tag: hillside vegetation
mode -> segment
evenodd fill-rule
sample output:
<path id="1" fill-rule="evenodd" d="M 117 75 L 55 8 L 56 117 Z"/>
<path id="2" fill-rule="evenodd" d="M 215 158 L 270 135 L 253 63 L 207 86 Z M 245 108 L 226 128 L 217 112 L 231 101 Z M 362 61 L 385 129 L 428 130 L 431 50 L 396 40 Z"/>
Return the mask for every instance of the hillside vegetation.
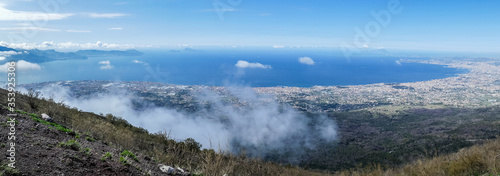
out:
<path id="1" fill-rule="evenodd" d="M 110 160 L 111 164 L 107 165 L 117 175 L 124 172 L 134 175 L 141 173 L 148 175 L 148 171 L 159 172 L 158 167 L 151 167 L 156 164 L 164 164 L 178 167 L 188 170 L 194 175 L 320 175 L 320 174 L 304 170 L 297 167 L 276 164 L 242 156 L 237 156 L 219 151 L 201 149 L 200 144 L 190 138 L 183 141 L 176 141 L 170 138 L 168 132 L 150 133 L 145 129 L 133 126 L 123 119 L 109 114 L 103 116 L 79 110 L 51 100 L 39 99 L 37 94 L 33 92 L 27 95 L 16 94 L 16 108 L 19 114 L 16 134 L 20 139 L 16 139 L 18 151 L 18 166 L 14 172 L 6 166 L 6 160 L 3 156 L 1 168 L 4 173 L 23 173 L 23 175 L 57 174 L 54 170 L 32 169 L 44 163 L 43 158 L 38 154 L 26 152 L 35 146 L 46 145 L 41 152 L 47 157 L 56 150 L 65 150 L 63 159 L 51 161 L 51 165 L 59 165 L 66 168 L 60 168 L 65 175 L 75 175 L 72 170 L 84 167 L 87 171 L 96 168 L 99 163 L 95 164 L 91 157 L 82 158 L 81 153 L 69 152 L 65 151 L 80 150 L 99 151 L 104 145 L 112 154 Z M 7 144 L 6 134 L 8 129 L 6 125 L 7 117 L 6 101 L 0 103 L 2 107 L 2 143 Z M 49 142 L 28 143 L 34 134 L 40 135 L 44 138 L 50 138 Z M 135 159 L 121 158 L 120 154 L 125 150 L 130 151 L 139 157 Z M 52 117 L 55 123 L 50 123 L 39 118 L 40 113 L 45 113 Z M 106 152 L 90 154 L 95 158 L 107 160 Z M 7 100 L 7 91 L 0 88 L 0 99 Z M 67 159 L 75 160 L 85 163 L 76 166 L 73 162 L 65 161 Z M 29 128 L 34 122 L 37 127 L 41 125 L 43 129 Z M 97 171 L 101 174 L 109 173 L 109 169 Z M 89 144 L 89 140 L 95 140 L 97 144 Z M 37 160 L 40 162 L 34 162 L 35 166 L 21 163 L 32 163 Z M 154 162 L 146 165 L 145 161 Z M 126 164 L 116 165 L 116 163 L 130 163 Z M 2 144 L 2 150 L 7 148 Z M 85 164 L 87 160 L 92 163 Z M 126 168 L 113 168 L 118 166 Z M 65 169 L 70 173 L 64 173 Z"/>
<path id="2" fill-rule="evenodd" d="M 339 170 L 310 170 L 288 165 L 277 164 L 247 157 L 243 154 L 237 155 L 212 150 L 202 149 L 199 143 L 190 138 L 183 141 L 174 141 L 167 132 L 151 133 L 144 129 L 133 126 L 126 121 L 110 114 L 100 115 L 79 110 L 51 100 L 39 99 L 37 94 L 33 92 L 27 95 L 16 95 L 16 107 L 20 115 L 17 119 L 17 136 L 16 145 L 19 150 L 17 169 L 9 169 L 5 157 L 1 158 L 0 175 L 42 175 L 47 174 L 84 175 L 90 172 L 97 174 L 114 175 L 153 175 L 162 174 L 157 164 L 163 164 L 182 168 L 189 171 L 193 175 L 340 175 L 473 175 L 496 174 L 500 173 L 500 140 L 494 139 L 486 140 L 483 144 L 461 149 L 456 153 L 449 154 L 443 153 L 433 158 L 419 158 L 406 163 L 395 162 L 401 165 L 384 164 L 381 159 L 362 162 L 356 161 L 344 161 L 348 163 L 364 163 L 357 166 L 346 165 Z M 4 144 L 8 141 L 3 134 L 7 133 L 6 101 L 0 102 L 2 119 L 0 143 Z M 487 122 L 497 123 L 498 114 L 490 110 Z M 54 124 L 40 119 L 40 113 L 46 113 L 54 119 Z M 367 156 L 374 158 L 394 157 L 374 153 L 376 155 L 364 154 L 360 158 Z M 347 138 L 338 141 L 344 145 L 358 143 Z M 7 90 L 0 89 L 0 99 L 7 99 Z M 336 114 L 339 120 L 353 118 L 347 117 Z M 440 147 L 432 147 L 424 152 L 435 151 Z M 314 162 L 319 163 L 321 158 L 330 161 L 326 158 L 316 157 Z M 496 134 L 497 126 L 488 126 Z M 378 118 L 383 122 L 395 120 Z M 8 149 L 3 144 L 0 148 L 4 151 Z M 406 124 L 403 128 L 408 128 L 410 124 Z M 470 130 L 477 128 L 463 128 Z M 426 121 L 431 124 L 435 121 Z M 491 136 L 492 132 L 486 135 Z"/>

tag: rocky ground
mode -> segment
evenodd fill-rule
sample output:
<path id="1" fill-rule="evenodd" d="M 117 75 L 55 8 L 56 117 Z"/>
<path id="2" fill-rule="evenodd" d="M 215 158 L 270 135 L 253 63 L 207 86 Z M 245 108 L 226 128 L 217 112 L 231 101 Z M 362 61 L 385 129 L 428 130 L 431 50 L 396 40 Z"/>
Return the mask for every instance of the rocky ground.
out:
<path id="1" fill-rule="evenodd" d="M 44 121 L 37 121 L 31 116 L 27 114 L 18 113 L 18 117 L 15 117 L 15 135 L 8 135 L 11 129 L 8 116 L 9 111 L 5 108 L 1 106 L 0 111 L 0 153 L 2 156 L 0 160 L 1 165 L 0 170 L 0 175 L 69 175 L 73 176 L 86 175 L 115 175 L 119 176 L 132 175 L 191 175 L 187 172 L 181 172 L 181 170 L 159 163 L 153 158 L 131 151 L 129 152 L 136 156 L 123 154 L 125 149 L 121 149 L 110 143 L 95 138 L 83 132 L 67 131 L 62 130 Z M 8 167 L 9 159 L 10 142 L 15 142 L 15 168 Z M 9 140 L 9 136 L 15 136 L 15 141 Z"/>

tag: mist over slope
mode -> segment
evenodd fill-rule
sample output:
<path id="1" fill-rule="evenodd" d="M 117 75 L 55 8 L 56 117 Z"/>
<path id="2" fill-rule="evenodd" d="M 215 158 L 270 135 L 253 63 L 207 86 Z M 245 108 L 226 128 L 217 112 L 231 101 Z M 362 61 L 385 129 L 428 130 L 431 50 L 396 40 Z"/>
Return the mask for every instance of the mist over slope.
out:
<path id="1" fill-rule="evenodd" d="M 204 148 L 221 149 L 238 153 L 244 150 L 247 155 L 258 157 L 278 156 L 279 160 L 284 162 L 297 163 L 300 157 L 306 149 L 313 149 L 321 142 L 330 142 L 337 139 L 337 128 L 335 122 L 324 115 L 309 115 L 309 117 L 287 105 L 281 104 L 269 97 L 254 93 L 251 88 L 239 87 L 228 87 L 230 99 L 205 88 L 195 95 L 198 104 L 203 107 L 198 112 L 190 113 L 162 107 L 158 107 L 142 100 L 137 96 L 130 92 L 118 89 L 114 89 L 105 93 L 97 93 L 87 96 L 75 98 L 69 88 L 57 84 L 53 84 L 37 89 L 46 98 L 51 98 L 57 101 L 61 101 L 71 107 L 76 107 L 80 110 L 106 114 L 110 113 L 116 116 L 121 117 L 133 124 L 144 128 L 151 132 L 168 131 L 173 138 L 179 139 L 192 138 L 201 143 Z M 138 101 L 143 108 L 139 110 L 133 106 Z"/>

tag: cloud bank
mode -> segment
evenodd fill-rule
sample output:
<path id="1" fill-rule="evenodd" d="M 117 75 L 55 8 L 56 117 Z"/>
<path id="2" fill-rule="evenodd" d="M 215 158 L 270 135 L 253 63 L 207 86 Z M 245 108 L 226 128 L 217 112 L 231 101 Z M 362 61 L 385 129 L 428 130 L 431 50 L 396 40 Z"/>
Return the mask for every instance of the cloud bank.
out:
<path id="1" fill-rule="evenodd" d="M 63 42 L 59 42 L 47 41 L 40 43 L 9 43 L 4 41 L 0 41 L 0 46 L 9 47 L 9 48 L 29 50 L 36 49 L 44 50 L 49 49 L 63 49 L 61 50 L 70 49 L 101 49 L 105 50 L 108 49 L 129 49 L 134 48 L 137 46 L 130 44 L 115 44 L 98 41 L 95 43 L 85 43 Z"/>
<path id="2" fill-rule="evenodd" d="M 256 63 L 250 63 L 246 61 L 240 60 L 235 64 L 236 67 L 241 68 L 258 68 L 265 69 L 269 69 L 273 68 L 269 65 L 264 65 L 260 63 L 254 62 Z"/>
<path id="3" fill-rule="evenodd" d="M 249 88 L 227 88 L 228 92 L 238 101 L 238 105 L 227 102 L 226 98 L 215 92 L 206 89 L 202 89 L 194 95 L 197 103 L 203 107 L 208 107 L 200 110 L 196 113 L 190 113 L 162 107 L 158 107 L 142 102 L 147 108 L 140 110 L 134 110 L 134 103 L 142 101 L 131 92 L 113 90 L 108 93 L 90 95 L 86 97 L 74 98 L 68 88 L 57 85 L 50 85 L 39 90 L 44 97 L 50 97 L 56 100 L 62 100 L 71 107 L 76 107 L 82 110 L 97 113 L 110 113 L 123 118 L 134 125 L 142 127 L 153 133 L 164 130 L 170 132 L 173 137 L 180 140 L 190 137 L 201 143 L 205 148 L 221 149 L 237 153 L 244 149 L 248 155 L 257 157 L 280 156 L 280 161 L 292 163 L 298 163 L 307 149 L 314 149 L 320 142 L 333 142 L 337 137 L 337 130 L 335 122 L 323 115 L 317 115 L 313 117 L 309 117 L 286 105 L 278 103 L 268 97 L 255 93 Z"/>
<path id="4" fill-rule="evenodd" d="M 16 70 L 22 71 L 33 70 L 41 70 L 41 66 L 35 63 L 31 63 L 23 60 L 19 60 L 16 65 Z M 0 65 L 0 72 L 7 72 L 8 66 L 9 63 L 4 63 L 6 64 Z"/>

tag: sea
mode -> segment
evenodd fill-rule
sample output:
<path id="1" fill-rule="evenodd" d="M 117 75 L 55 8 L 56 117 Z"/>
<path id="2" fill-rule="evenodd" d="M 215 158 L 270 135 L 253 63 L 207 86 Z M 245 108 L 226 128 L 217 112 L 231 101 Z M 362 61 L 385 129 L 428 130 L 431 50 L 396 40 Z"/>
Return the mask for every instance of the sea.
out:
<path id="1" fill-rule="evenodd" d="M 190 85 L 225 86 L 233 85 L 259 87 L 289 86 L 294 87 L 358 85 L 377 83 L 393 83 L 414 82 L 445 78 L 465 73 L 468 71 L 439 65 L 399 62 L 405 57 L 387 56 L 363 56 L 347 58 L 342 55 L 333 54 L 326 51 L 258 50 L 155 50 L 151 49 L 144 51 L 144 56 L 98 57 L 93 57 L 83 60 L 64 60 L 40 63 L 41 70 L 18 71 L 17 76 L 18 84 L 52 81 L 81 80 L 141 81 L 161 82 L 171 84 Z M 237 61 L 245 61 L 256 67 L 241 68 L 236 66 Z M 315 64 L 305 64 L 298 61 L 302 57 L 307 57 L 313 60 Z"/>

